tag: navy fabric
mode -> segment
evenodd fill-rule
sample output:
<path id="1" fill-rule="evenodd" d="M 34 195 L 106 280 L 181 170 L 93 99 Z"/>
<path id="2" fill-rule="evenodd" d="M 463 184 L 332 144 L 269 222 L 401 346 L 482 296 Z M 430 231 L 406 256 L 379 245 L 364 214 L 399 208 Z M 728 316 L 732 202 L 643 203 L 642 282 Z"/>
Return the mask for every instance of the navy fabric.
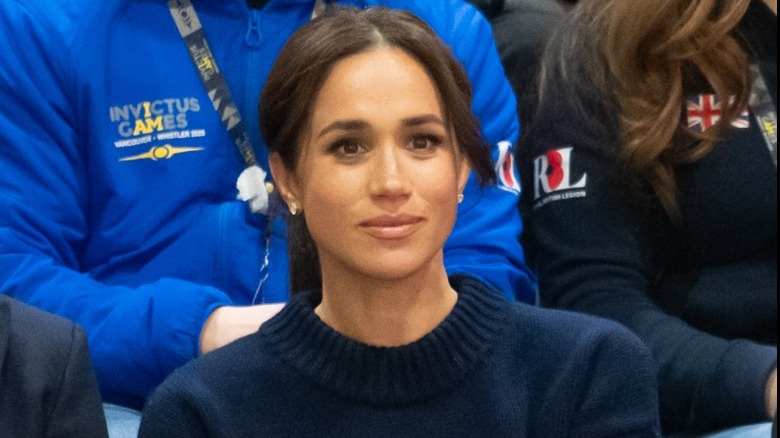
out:
<path id="1" fill-rule="evenodd" d="M 616 320 L 628 326 L 650 346 L 658 373 L 661 416 L 665 432 L 707 432 L 743 424 L 766 421 L 765 386 L 777 359 L 777 173 L 754 115 L 750 113 L 748 127 L 730 129 L 707 156 L 693 163 L 679 165 L 675 172 L 679 189 L 680 221 L 671 221 L 653 197 L 646 197 L 625 183 L 617 159 L 621 147 L 615 114 L 606 114 L 605 105 L 592 99 L 584 89 L 573 90 L 564 82 L 545 84 L 546 93 L 528 136 L 524 185 L 530 193 L 523 203 L 530 232 L 526 238 L 539 279 L 541 304 L 580 311 Z M 776 109 L 777 94 L 777 19 L 760 0 L 753 1 L 736 32 L 760 67 Z M 575 109 L 576 96 L 582 96 L 593 113 L 585 115 Z M 713 91 L 694 87 L 686 90 L 686 99 L 708 94 Z M 681 102 L 681 122 L 687 126 L 686 106 Z"/>
<path id="2" fill-rule="evenodd" d="M 527 437 L 583 436 L 604 437 L 659 437 L 655 381 L 646 347 L 630 332 L 616 323 L 582 315 L 505 302 L 495 291 L 469 276 L 455 276 L 450 279 L 459 299 L 450 314 L 438 327 L 417 341 L 400 347 L 375 347 L 346 338 L 323 323 L 314 312 L 318 292 L 299 294 L 257 333 L 208 354 L 174 373 L 152 396 L 144 411 L 139 437 L 224 437 L 291 436 L 352 437 L 378 436 Z"/>
<path id="3" fill-rule="evenodd" d="M 107 431 L 97 382 L 90 358 L 86 336 L 81 328 L 66 319 L 52 315 L 0 294 L 0 436 L 19 438 L 70 437 L 107 438 Z"/>

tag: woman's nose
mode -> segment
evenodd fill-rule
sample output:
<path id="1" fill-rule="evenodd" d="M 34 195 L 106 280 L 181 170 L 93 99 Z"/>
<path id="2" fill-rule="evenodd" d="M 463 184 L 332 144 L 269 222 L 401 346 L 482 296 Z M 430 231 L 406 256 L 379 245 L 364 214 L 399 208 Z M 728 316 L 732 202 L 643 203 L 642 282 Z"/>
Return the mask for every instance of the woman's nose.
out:
<path id="1" fill-rule="evenodd" d="M 403 166 L 403 161 L 402 151 L 397 146 L 388 144 L 380 147 L 374 157 L 374 164 L 371 168 L 369 191 L 371 196 L 378 199 L 396 199 L 408 197 L 410 193 L 408 181 Z"/>

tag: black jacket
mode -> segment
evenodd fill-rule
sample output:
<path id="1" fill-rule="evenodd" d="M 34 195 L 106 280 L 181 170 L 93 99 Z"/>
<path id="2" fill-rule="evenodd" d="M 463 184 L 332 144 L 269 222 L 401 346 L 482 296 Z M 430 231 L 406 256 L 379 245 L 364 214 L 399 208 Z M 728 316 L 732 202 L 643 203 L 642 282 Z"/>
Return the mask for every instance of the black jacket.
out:
<path id="1" fill-rule="evenodd" d="M 528 159 L 522 161 L 524 221 L 529 232 L 525 249 L 538 276 L 541 304 L 580 311 L 617 320 L 629 327 L 650 346 L 658 374 L 661 417 L 665 433 L 686 432 L 700 433 L 767 420 L 764 403 L 766 381 L 777 361 L 777 173 L 751 106 L 747 118 L 724 134 L 711 153 L 696 162 L 676 167 L 680 213 L 679 223 L 672 222 L 653 198 L 647 199 L 626 184 L 617 158 L 620 148 L 616 115 L 590 99 L 586 88 L 573 90 L 552 70 L 525 146 Z M 759 65 L 776 109 L 777 83 L 776 18 L 760 0 L 754 0 L 736 31 L 746 42 L 753 61 Z M 681 102 L 681 120 L 694 129 L 704 117 L 696 105 L 712 91 L 686 88 L 687 103 Z M 582 115 L 575 96 L 582 96 L 591 114 Z"/>
<path id="2" fill-rule="evenodd" d="M 0 294 L 0 436 L 12 438 L 23 437 L 61 437 L 96 438 L 107 437 L 107 430 L 97 382 L 90 358 L 85 333 L 80 327 L 65 319 L 47 313 Z"/>

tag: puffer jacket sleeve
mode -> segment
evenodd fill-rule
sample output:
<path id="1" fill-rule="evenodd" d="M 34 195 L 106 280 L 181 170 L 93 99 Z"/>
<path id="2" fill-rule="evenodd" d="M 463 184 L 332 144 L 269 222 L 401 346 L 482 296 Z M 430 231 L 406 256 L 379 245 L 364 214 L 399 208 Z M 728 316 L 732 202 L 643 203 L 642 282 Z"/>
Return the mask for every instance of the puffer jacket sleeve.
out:
<path id="1" fill-rule="evenodd" d="M 147 394 L 172 371 L 197 355 L 199 332 L 206 318 L 215 307 L 230 301 L 224 293 L 216 289 L 174 279 L 165 279 L 138 287 L 102 284 L 80 270 L 81 251 L 89 235 L 87 163 L 88 155 L 79 137 L 72 87 L 73 77 L 68 55 L 73 29 L 78 21 L 74 11 L 64 6 L 53 15 L 25 3 L 11 0 L 0 3 L 0 58 L 0 112 L 0 293 L 8 294 L 35 306 L 76 321 L 87 333 L 104 401 L 140 408 Z M 49 14 L 46 20 L 40 20 L 41 14 Z"/>

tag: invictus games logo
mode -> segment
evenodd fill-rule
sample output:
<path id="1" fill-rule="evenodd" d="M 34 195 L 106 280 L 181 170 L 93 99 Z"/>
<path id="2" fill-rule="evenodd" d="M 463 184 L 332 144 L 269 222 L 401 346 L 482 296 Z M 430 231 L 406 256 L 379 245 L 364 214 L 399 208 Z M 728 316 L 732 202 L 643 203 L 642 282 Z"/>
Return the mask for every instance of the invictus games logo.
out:
<path id="1" fill-rule="evenodd" d="M 167 141 L 174 139 L 205 137 L 205 129 L 191 129 L 188 117 L 190 113 L 201 111 L 201 106 L 197 98 L 191 97 L 184 98 L 168 98 L 109 107 L 109 113 L 110 121 L 115 125 L 119 139 L 113 142 L 115 147 L 120 148 L 142 145 L 147 143 Z"/>
<path id="2" fill-rule="evenodd" d="M 548 150 L 546 154 L 534 158 L 534 208 L 540 207 L 549 202 L 586 196 L 587 174 L 583 173 L 576 182 L 572 182 L 572 172 L 571 167 L 572 147 Z"/>
<path id="3" fill-rule="evenodd" d="M 168 131 L 187 128 L 187 112 L 199 112 L 201 108 L 197 98 L 170 98 L 120 106 L 114 106 L 109 108 L 111 122 L 117 123 L 118 134 L 123 138 L 133 137 L 154 132 Z"/>

